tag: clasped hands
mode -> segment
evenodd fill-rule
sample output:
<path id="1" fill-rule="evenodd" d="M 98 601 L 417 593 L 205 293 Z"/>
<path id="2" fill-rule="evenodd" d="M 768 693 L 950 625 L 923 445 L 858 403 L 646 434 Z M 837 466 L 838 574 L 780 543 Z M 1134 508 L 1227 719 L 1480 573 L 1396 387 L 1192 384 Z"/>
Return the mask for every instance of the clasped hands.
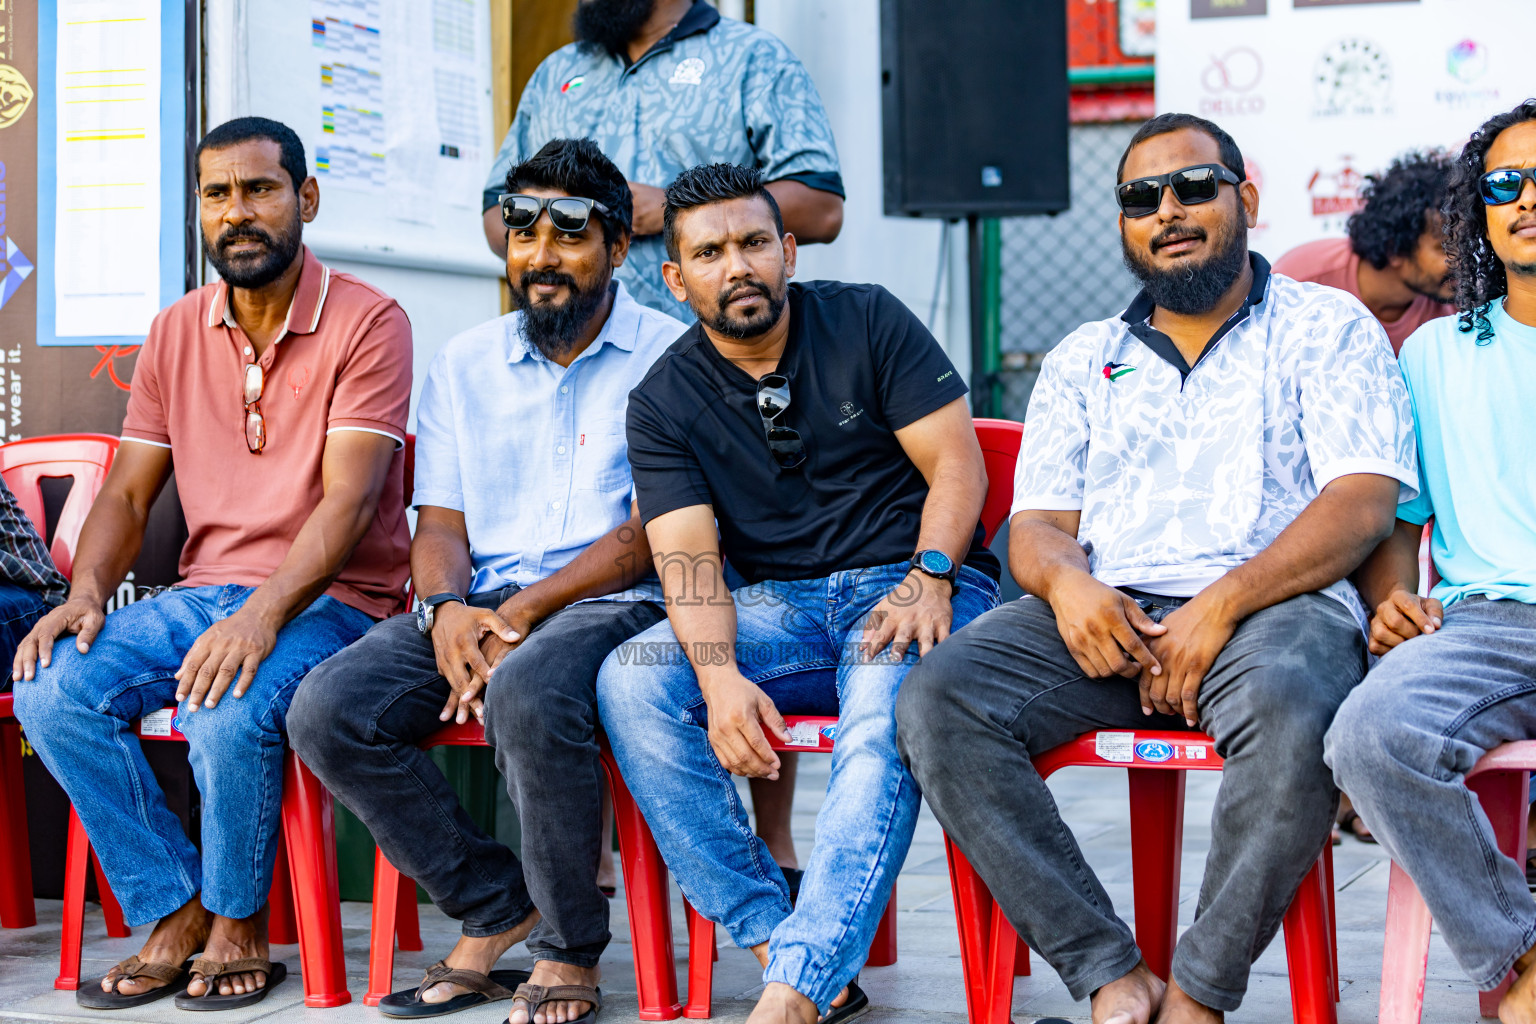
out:
<path id="1" fill-rule="evenodd" d="M 446 602 L 436 607 L 431 635 L 439 672 L 449 684 L 450 692 L 439 719 L 465 724 L 471 716 L 483 723 L 484 713 L 482 693 L 488 684 L 492 673 L 532 630 L 534 623 L 528 609 L 514 596 L 496 609 L 478 608 L 458 602 Z"/>
<path id="2" fill-rule="evenodd" d="M 1115 676 L 1138 680 L 1142 712 L 1182 716 L 1191 728 L 1198 723 L 1198 696 L 1203 679 L 1235 631 L 1238 622 L 1209 587 L 1155 623 L 1131 597 L 1082 573 L 1054 589 L 1050 600 L 1064 643 L 1086 676 L 1103 679 Z"/>

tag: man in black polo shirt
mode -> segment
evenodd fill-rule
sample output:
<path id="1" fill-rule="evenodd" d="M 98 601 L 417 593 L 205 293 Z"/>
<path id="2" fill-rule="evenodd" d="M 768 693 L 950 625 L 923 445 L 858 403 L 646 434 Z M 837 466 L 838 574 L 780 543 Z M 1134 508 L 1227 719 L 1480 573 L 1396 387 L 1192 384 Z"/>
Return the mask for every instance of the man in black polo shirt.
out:
<path id="1" fill-rule="evenodd" d="M 700 319 L 630 393 L 628 440 L 639 506 L 663 585 L 669 618 L 613 652 L 599 676 L 599 710 L 622 771 L 690 903 L 759 957 L 768 984 L 750 1022 L 813 1021 L 835 1001 L 834 1021 L 848 1018 L 868 1004 L 852 981 L 861 965 L 913 833 L 920 795 L 895 750 L 894 702 L 903 677 L 922 654 L 997 601 L 999 565 L 983 545 L 978 520 L 986 489 L 984 466 L 965 401 L 966 387 L 929 332 L 882 287 L 824 282 L 791 286 L 796 247 L 758 170 L 718 163 L 686 171 L 666 191 L 667 285 Z M 831 779 L 818 822 L 818 837 L 793 911 L 782 875 L 749 827 L 729 774 L 775 778 L 779 764 L 767 737 L 815 745 L 816 736 L 789 736 L 780 714 L 839 715 Z"/>

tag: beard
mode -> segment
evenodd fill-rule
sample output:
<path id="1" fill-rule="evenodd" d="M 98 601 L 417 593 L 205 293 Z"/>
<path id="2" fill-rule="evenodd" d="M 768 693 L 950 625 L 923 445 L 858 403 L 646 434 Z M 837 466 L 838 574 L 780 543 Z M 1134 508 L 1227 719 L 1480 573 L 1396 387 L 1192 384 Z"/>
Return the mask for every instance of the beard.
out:
<path id="1" fill-rule="evenodd" d="M 223 280 L 231 286 L 246 289 L 262 288 L 279 278 L 293 262 L 301 247 L 302 222 L 295 205 L 294 217 L 276 237 L 254 224 L 229 228 L 214 241 L 210 241 L 205 231 L 203 238 L 205 255 Z M 262 244 L 263 249 L 229 253 L 229 247 L 242 240 L 253 240 Z"/>
<path id="2" fill-rule="evenodd" d="M 606 274 L 589 289 L 582 289 L 573 276 L 553 271 L 530 271 L 523 273 L 515 284 L 509 283 L 515 305 L 524 313 L 522 329 L 525 339 L 548 359 L 555 360 L 569 352 L 608 294 L 611 274 Z M 535 302 L 530 299 L 529 289 L 536 284 L 561 285 L 568 287 L 569 295 L 563 303 Z"/>
<path id="3" fill-rule="evenodd" d="M 777 323 L 787 302 L 787 290 L 782 276 L 777 287 L 771 288 L 763 282 L 754 280 L 742 281 L 719 294 L 714 312 L 707 315 L 695 307 L 693 311 L 706 326 L 722 336 L 736 340 L 743 340 L 763 334 Z M 756 314 L 746 315 L 731 313 L 727 307 L 730 302 L 744 293 L 761 294 L 765 300 L 765 308 Z"/>
<path id="4" fill-rule="evenodd" d="M 1150 256 L 1132 248 L 1122 234 L 1122 249 L 1125 266 L 1139 281 L 1156 306 L 1179 315 L 1198 315 L 1211 311 L 1248 264 L 1247 227 L 1239 215 L 1213 242 L 1213 251 L 1202 260 L 1183 259 L 1165 269 L 1154 264 Z M 1153 252 L 1173 242 L 1191 238 L 1207 238 L 1204 228 L 1187 225 L 1166 228 L 1151 240 L 1149 247 Z"/>
<path id="5" fill-rule="evenodd" d="M 622 54 L 653 12 L 656 0 L 581 0 L 577 7 L 573 21 L 574 38 L 587 50 L 602 50 L 615 55 Z"/>

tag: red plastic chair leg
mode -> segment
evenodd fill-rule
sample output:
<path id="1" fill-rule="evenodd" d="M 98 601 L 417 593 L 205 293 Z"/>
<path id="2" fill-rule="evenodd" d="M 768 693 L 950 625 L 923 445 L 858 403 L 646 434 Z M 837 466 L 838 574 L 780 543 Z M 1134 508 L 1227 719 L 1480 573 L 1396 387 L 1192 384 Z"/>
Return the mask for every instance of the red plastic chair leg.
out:
<path id="1" fill-rule="evenodd" d="M 0 827 L 4 834 L 0 836 L 0 928 L 26 928 L 36 925 L 22 768 L 20 728 L 18 722 L 0 722 Z"/>
<path id="2" fill-rule="evenodd" d="M 350 1003 L 343 950 L 331 796 L 303 763 L 290 752 L 285 759 L 285 782 L 282 799 L 285 836 L 295 900 L 306 1007 L 330 1007 Z"/>
<path id="3" fill-rule="evenodd" d="M 1330 954 L 1333 984 L 1333 996 L 1336 1004 L 1341 1000 L 1339 958 L 1337 933 L 1336 893 L 1332 847 L 1331 843 L 1324 846 L 1323 859 L 1323 878 L 1328 916 Z"/>
<path id="4" fill-rule="evenodd" d="M 711 1015 L 713 965 L 718 956 L 714 923 L 701 915 L 685 901 L 686 916 L 689 938 L 687 1002 L 683 1009 L 683 1017 L 691 1019 L 708 1019 Z"/>
<path id="5" fill-rule="evenodd" d="M 397 923 L 396 928 L 397 946 L 400 951 L 417 952 L 424 948 L 420 933 L 416 885 L 414 880 L 401 875 L 399 881 L 399 890 L 397 902 Z"/>
<path id="6" fill-rule="evenodd" d="M 66 853 L 64 898 L 60 952 L 60 970 L 54 984 L 55 989 L 70 991 L 78 989 L 79 985 L 87 864 L 90 857 L 89 843 L 83 826 L 72 806 L 69 817 Z"/>
<path id="7" fill-rule="evenodd" d="M 107 936 L 114 938 L 123 938 L 131 936 L 131 929 L 126 925 L 120 904 L 112 890 L 93 848 L 90 852 L 90 862 L 97 884 L 99 897 L 105 921 Z"/>
<path id="8" fill-rule="evenodd" d="M 414 907 L 414 883 L 402 876 L 380 849 L 376 851 L 371 922 L 368 984 L 363 1002 L 367 1005 L 376 1007 L 382 998 L 392 992 L 395 945 L 400 901 L 405 882 L 411 882 L 411 903 Z"/>
<path id="9" fill-rule="evenodd" d="M 987 1024 L 1011 1024 L 1014 980 L 1017 976 L 1017 962 L 1018 952 L 1023 944 L 999 907 L 994 904 L 989 937 L 990 957 L 988 967 L 988 981 Z"/>
<path id="10" fill-rule="evenodd" d="M 648 827 L 605 744 L 602 761 L 610 786 L 633 947 L 639 1003 L 638 1017 L 642 1020 L 673 1020 L 683 1013 L 683 1005 L 678 1001 L 667 869 Z"/>
<path id="11" fill-rule="evenodd" d="M 1529 773 L 1522 771 L 1487 771 L 1467 779 L 1468 786 L 1476 795 L 1491 825 L 1500 850 L 1523 866 L 1526 858 L 1527 818 L 1529 811 Z M 1515 977 L 1512 972 L 1499 987 L 1489 992 L 1479 992 L 1481 1016 L 1497 1018 L 1499 1005 Z"/>
<path id="12" fill-rule="evenodd" d="M 897 940 L 896 889 L 894 885 L 874 936 L 865 964 L 871 967 L 882 967 L 894 965 L 897 961 Z"/>
<path id="13" fill-rule="evenodd" d="M 1015 966 L 1015 977 L 1025 977 L 1031 975 L 1030 956 L 1030 951 L 1026 943 L 1015 934 L 1014 938 L 1016 943 Z"/>
<path id="14" fill-rule="evenodd" d="M 1294 1021 L 1298 1024 L 1336 1024 L 1337 1020 L 1327 901 L 1323 886 L 1323 865 L 1321 855 L 1302 883 L 1285 917 L 1284 928 Z"/>
<path id="15" fill-rule="evenodd" d="M 278 944 L 292 944 L 298 942 L 298 935 L 293 890 L 286 852 L 280 836 L 277 855 L 274 862 L 273 881 L 269 896 L 269 914 L 268 933 L 270 942 Z"/>
<path id="16" fill-rule="evenodd" d="M 1185 785 L 1185 771 L 1165 769 L 1129 769 L 1130 824 L 1133 866 L 1133 894 L 1136 940 L 1150 969 L 1160 978 L 1168 979 L 1177 930 Z"/>
<path id="17" fill-rule="evenodd" d="M 1411 879 L 1401 867 L 1395 863 L 1391 865 L 1385 928 L 1385 936 L 1378 1024 L 1421 1024 L 1432 923 L 1429 910 Z"/>
<path id="18" fill-rule="evenodd" d="M 944 838 L 956 915 L 968 1024 L 987 1024 L 989 1011 L 991 922 L 996 906 L 989 889 L 947 833 Z"/>

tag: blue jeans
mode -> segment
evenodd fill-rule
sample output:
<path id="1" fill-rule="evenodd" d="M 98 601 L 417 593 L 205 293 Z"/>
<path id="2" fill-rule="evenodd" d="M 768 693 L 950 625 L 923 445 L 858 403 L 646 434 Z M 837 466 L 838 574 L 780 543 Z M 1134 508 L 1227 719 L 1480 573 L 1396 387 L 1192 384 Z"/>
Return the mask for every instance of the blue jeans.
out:
<path id="1" fill-rule="evenodd" d="M 9 669 L 20 643 L 39 619 L 51 608 L 38 591 L 9 582 L 0 582 L 0 658 L 4 659 L 4 668 Z M 11 689 L 10 671 L 5 671 L 0 677 L 0 693 Z"/>
<path id="2" fill-rule="evenodd" d="M 1406 641 L 1385 655 L 1342 706 L 1327 735 L 1324 758 L 1383 848 L 1413 879 L 1460 966 L 1481 989 L 1492 989 L 1501 983 L 1517 958 L 1536 943 L 1536 909 L 1526 885 L 1524 866 L 1501 853 L 1486 814 L 1463 779 L 1486 751 L 1503 743 L 1536 738 L 1536 606 L 1512 600 L 1490 600 L 1480 596 L 1464 598 L 1447 609 L 1441 630 Z"/>
<path id="3" fill-rule="evenodd" d="M 699 914 L 724 925 L 743 949 L 769 941 L 770 960 L 763 979 L 788 984 L 823 1010 L 861 966 L 909 846 L 920 804 L 918 788 L 896 753 L 895 702 L 900 684 L 917 659 L 915 644 L 904 659 L 862 660 L 856 651 L 867 615 L 901 583 L 908 570 L 904 564 L 836 572 L 826 579 L 762 583 L 732 591 L 738 619 L 737 662 L 745 677 L 763 689 L 783 714 L 839 715 L 827 794 L 817 819 L 817 837 L 793 911 L 781 871 L 750 827 L 732 776 L 720 765 L 707 739 L 706 708 L 696 677 L 666 621 L 620 645 L 606 660 L 598 678 L 599 711 L 617 762 L 682 890 Z M 953 630 L 997 604 L 998 583 L 965 566 L 953 602 Z"/>
<path id="4" fill-rule="evenodd" d="M 188 741 L 190 762 L 202 799 L 202 857 L 170 811 L 128 723 L 174 702 L 177 683 L 173 676 L 189 648 L 209 627 L 240 609 L 255 588 L 229 585 L 174 589 L 111 613 L 88 654 L 82 655 L 67 635 L 54 646 L 51 665 L 16 686 L 15 709 L 31 744 L 72 800 L 130 925 L 149 924 L 178 909 L 200 892 L 208 910 L 231 919 L 249 917 L 265 904 L 271 884 L 282 789 L 285 716 L 293 692 L 309 669 L 362 635 L 373 622 L 366 614 L 323 595 L 283 628 L 244 696 L 234 700 L 233 688 L 213 707 L 176 715 L 175 725 Z"/>

